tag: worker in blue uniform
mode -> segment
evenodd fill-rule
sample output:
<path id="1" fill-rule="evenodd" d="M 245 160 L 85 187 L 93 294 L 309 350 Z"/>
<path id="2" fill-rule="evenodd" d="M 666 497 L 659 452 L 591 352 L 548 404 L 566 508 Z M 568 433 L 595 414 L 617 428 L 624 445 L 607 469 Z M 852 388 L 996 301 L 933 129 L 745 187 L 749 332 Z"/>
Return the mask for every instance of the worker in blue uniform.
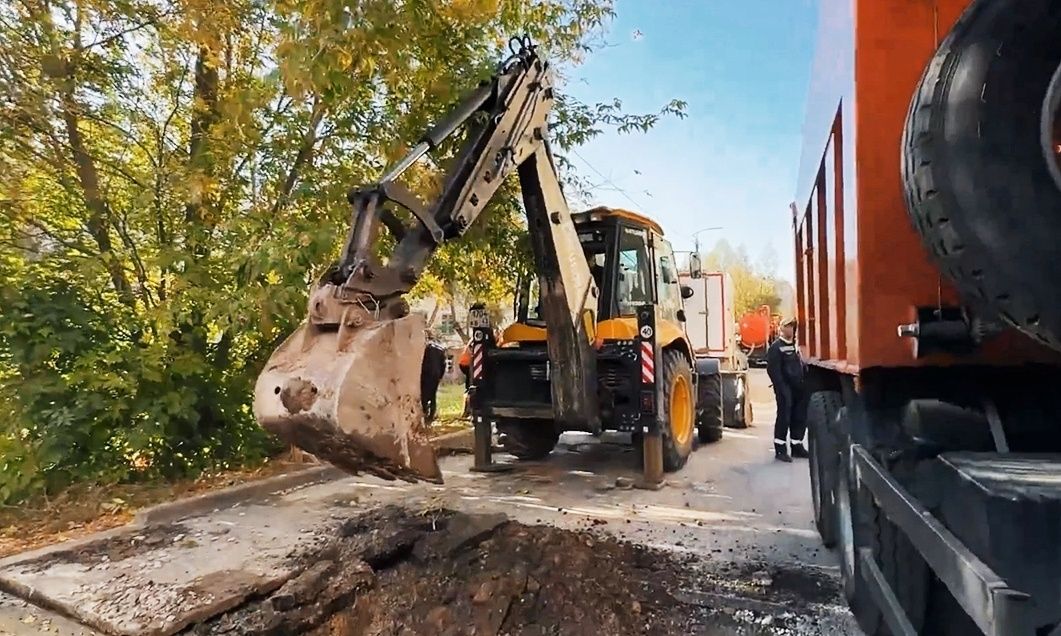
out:
<path id="1" fill-rule="evenodd" d="M 805 445 L 807 398 L 805 379 L 806 368 L 796 343 L 796 319 L 788 319 L 780 325 L 779 336 L 769 347 L 766 355 L 768 376 L 771 380 L 777 406 L 777 414 L 774 431 L 774 442 L 775 458 L 780 461 L 791 462 L 793 457 L 806 459 L 808 455 Z"/>

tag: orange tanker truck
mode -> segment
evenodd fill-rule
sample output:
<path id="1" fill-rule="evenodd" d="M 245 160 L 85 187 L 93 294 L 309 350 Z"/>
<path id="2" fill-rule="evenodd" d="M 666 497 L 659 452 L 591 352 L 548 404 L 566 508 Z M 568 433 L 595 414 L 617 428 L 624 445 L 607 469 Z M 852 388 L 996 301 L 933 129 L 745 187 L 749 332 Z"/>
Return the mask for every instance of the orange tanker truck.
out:
<path id="1" fill-rule="evenodd" d="M 756 310 L 747 312 L 742 315 L 738 323 L 739 347 L 747 355 L 749 366 L 760 366 L 765 364 L 767 349 L 777 336 L 779 326 L 780 316 L 772 314 L 769 306 L 763 305 Z"/>
<path id="2" fill-rule="evenodd" d="M 800 341 L 808 365 L 810 467 L 816 523 L 825 545 L 838 548 L 845 595 L 866 634 L 1061 635 L 1061 313 L 1061 3 L 1057 0 L 823 0 L 804 128 L 805 137 L 793 214 Z"/>

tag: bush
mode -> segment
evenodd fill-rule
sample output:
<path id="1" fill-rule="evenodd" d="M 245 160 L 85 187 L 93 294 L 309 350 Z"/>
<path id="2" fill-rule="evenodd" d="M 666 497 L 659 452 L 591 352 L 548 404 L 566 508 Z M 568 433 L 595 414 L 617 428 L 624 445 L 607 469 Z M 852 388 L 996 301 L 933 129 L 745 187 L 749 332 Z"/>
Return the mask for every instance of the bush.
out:
<path id="1" fill-rule="evenodd" d="M 210 468 L 222 468 L 256 461 L 277 448 L 254 421 L 247 402 L 253 388 L 253 372 L 241 364 L 219 364 L 220 340 L 211 345 L 197 339 L 194 328 L 163 333 L 131 312 L 116 312 L 117 303 L 108 304 L 109 312 L 99 312 L 80 287 L 59 279 L 36 279 L 23 289 L 5 289 L 1 298 L 3 309 L 0 338 L 4 369 L 0 382 L 4 421 L 0 442 L 0 501 L 17 501 L 37 491 L 53 492 L 77 480 L 110 481 L 183 477 Z"/>

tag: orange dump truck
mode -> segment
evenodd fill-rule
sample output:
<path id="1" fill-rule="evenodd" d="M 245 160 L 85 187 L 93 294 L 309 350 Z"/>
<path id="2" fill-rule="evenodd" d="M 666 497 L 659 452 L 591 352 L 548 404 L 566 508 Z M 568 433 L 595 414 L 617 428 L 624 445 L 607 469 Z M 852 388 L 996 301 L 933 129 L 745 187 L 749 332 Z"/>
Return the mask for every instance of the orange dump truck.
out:
<path id="1" fill-rule="evenodd" d="M 1061 316 L 1061 117 L 1061 1 L 1047 0 L 821 0 L 818 41 L 808 98 L 796 203 L 792 207 L 800 340 L 812 393 L 808 415 L 811 477 L 816 523 L 825 545 L 838 548 L 846 597 L 866 634 L 1061 634 Z"/>

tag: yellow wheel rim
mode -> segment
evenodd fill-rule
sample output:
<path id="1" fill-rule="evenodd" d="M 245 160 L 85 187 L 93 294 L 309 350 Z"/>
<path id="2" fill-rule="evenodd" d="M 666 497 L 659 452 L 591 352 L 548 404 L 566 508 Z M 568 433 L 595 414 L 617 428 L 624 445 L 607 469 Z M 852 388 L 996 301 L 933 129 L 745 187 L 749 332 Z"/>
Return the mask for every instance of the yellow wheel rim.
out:
<path id="1" fill-rule="evenodd" d="M 680 374 L 676 374 L 671 387 L 669 408 L 670 426 L 673 439 L 677 445 L 684 446 L 691 440 L 693 431 L 693 410 L 691 386 L 687 376 Z"/>

